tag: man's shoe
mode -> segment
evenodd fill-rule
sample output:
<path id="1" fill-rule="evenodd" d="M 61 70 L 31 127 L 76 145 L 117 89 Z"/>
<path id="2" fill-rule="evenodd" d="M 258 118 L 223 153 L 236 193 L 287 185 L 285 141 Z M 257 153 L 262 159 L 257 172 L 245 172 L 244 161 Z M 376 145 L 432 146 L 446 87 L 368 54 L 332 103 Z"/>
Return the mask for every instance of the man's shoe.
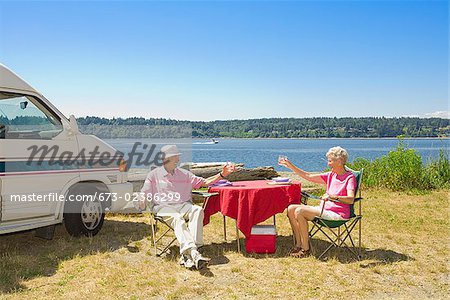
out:
<path id="1" fill-rule="evenodd" d="M 210 260 L 211 259 L 203 257 L 198 251 L 193 251 L 192 253 L 191 251 L 191 256 L 196 268 L 199 270 L 203 269 L 203 268 L 207 267 L 208 264 Z"/>
<path id="2" fill-rule="evenodd" d="M 195 265 L 193 261 L 189 255 L 184 254 L 182 255 L 181 255 L 179 263 L 187 268 L 187 269 L 192 270 L 195 268 Z"/>
<path id="3" fill-rule="evenodd" d="M 192 259 L 188 256 L 185 261 L 184 265 L 187 269 L 192 270 L 195 268 L 195 265 Z"/>

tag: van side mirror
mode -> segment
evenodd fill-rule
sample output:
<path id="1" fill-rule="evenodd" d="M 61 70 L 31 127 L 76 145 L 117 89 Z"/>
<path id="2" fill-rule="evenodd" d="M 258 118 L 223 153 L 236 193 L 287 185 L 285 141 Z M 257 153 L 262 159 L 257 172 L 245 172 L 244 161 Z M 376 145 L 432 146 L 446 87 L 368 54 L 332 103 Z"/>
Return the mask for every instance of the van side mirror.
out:
<path id="1" fill-rule="evenodd" d="M 27 107 L 28 103 L 28 101 L 23 101 L 21 102 L 20 103 L 20 108 L 23 110 Z"/>
<path id="2" fill-rule="evenodd" d="M 77 122 L 77 121 L 74 115 L 70 115 L 69 119 L 69 123 L 70 127 L 69 132 L 74 135 L 79 133 L 79 128 Z"/>

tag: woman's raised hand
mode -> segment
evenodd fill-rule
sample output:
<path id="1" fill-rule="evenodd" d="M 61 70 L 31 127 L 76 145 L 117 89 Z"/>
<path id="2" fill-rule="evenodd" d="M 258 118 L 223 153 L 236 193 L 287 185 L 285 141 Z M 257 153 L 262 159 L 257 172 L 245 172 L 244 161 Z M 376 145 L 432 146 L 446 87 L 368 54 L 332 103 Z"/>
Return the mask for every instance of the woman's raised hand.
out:
<path id="1" fill-rule="evenodd" d="M 280 155 L 278 159 L 278 164 L 285 167 L 290 169 L 292 168 L 292 164 L 288 159 L 286 156 L 282 155 Z"/>

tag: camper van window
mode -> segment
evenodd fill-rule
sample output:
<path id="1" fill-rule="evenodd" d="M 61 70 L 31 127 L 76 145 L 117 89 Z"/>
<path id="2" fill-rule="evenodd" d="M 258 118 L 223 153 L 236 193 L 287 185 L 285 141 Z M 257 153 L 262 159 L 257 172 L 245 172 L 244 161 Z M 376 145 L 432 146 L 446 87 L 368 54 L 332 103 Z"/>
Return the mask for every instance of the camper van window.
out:
<path id="1" fill-rule="evenodd" d="M 26 95 L 0 92 L 0 124 L 3 124 L 5 127 L 2 134 L 2 138 L 11 139 L 51 139 L 57 135 L 63 130 L 60 118 L 50 111 L 41 103 L 36 98 Z"/>

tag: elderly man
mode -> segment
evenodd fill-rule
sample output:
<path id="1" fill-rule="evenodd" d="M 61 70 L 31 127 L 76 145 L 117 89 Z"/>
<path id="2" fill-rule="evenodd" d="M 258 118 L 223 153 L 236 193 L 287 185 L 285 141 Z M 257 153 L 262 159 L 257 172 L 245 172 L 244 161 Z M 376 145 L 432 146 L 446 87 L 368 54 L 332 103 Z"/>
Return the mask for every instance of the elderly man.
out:
<path id="1" fill-rule="evenodd" d="M 180 245 L 180 250 L 181 256 L 180 263 L 190 269 L 194 267 L 201 269 L 206 266 L 209 260 L 201 255 L 198 251 L 198 247 L 203 245 L 203 218 L 204 214 L 202 208 L 192 204 L 191 197 L 192 189 L 196 189 L 208 186 L 224 178 L 236 170 L 234 165 L 225 165 L 220 173 L 206 179 L 196 176 L 192 173 L 184 169 L 178 167 L 180 157 L 180 153 L 175 145 L 166 145 L 160 150 L 164 155 L 164 159 L 163 166 L 150 171 L 141 190 L 146 196 L 146 200 L 153 212 L 160 216 L 174 228 L 175 235 Z M 145 208 L 144 205 L 145 202 L 141 202 L 141 209 Z"/>

